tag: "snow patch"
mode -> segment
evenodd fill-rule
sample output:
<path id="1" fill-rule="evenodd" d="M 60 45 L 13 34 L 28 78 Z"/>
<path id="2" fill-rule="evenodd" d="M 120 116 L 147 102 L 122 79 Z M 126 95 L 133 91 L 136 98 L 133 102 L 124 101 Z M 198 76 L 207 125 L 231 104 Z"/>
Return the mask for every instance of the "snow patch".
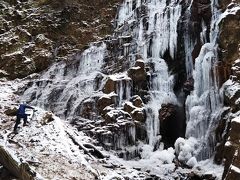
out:
<path id="1" fill-rule="evenodd" d="M 191 137 L 188 139 L 178 138 L 175 143 L 174 145 L 177 157 L 178 157 L 178 160 L 184 163 L 189 163 L 191 165 L 196 164 L 196 159 L 192 158 L 198 153 L 196 152 L 197 148 L 198 142 L 195 138 Z"/>

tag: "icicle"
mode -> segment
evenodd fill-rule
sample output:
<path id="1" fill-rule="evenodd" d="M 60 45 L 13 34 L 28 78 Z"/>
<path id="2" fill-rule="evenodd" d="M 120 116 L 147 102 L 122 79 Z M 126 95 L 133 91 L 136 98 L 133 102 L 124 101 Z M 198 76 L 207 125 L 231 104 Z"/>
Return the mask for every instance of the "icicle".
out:
<path id="1" fill-rule="evenodd" d="M 155 71 L 153 72 L 153 76 L 151 80 L 151 86 L 150 90 L 151 100 L 147 106 L 147 123 L 146 121 L 147 126 L 149 142 L 149 144 L 154 146 L 160 137 L 159 136 L 160 125 L 159 116 L 159 112 L 158 112 L 161 107 L 162 103 L 170 103 L 177 104 L 177 100 L 175 95 L 173 91 L 173 77 L 169 75 L 167 65 L 163 59 L 153 59 L 152 62 L 154 65 Z"/>
<path id="2" fill-rule="evenodd" d="M 195 70 L 193 71 L 194 85 L 194 91 L 188 97 L 186 101 L 186 112 L 187 118 L 186 137 L 194 137 L 198 139 L 200 144 L 198 151 L 198 159 L 200 160 L 210 158 L 214 151 L 215 144 L 216 142 L 214 132 L 215 125 L 219 119 L 222 112 L 221 94 L 218 85 L 217 78 L 217 74 L 215 68 L 217 64 L 218 59 L 217 52 L 216 37 L 218 33 L 217 18 L 217 13 L 215 8 L 213 8 L 216 4 L 212 3 L 212 21 L 211 28 L 210 43 L 207 43 L 202 46 L 199 56 L 195 59 Z"/>
<path id="3" fill-rule="evenodd" d="M 163 103 L 171 103 L 176 104 L 177 102 L 175 94 L 173 92 L 174 77 L 169 75 L 168 68 L 166 62 L 162 58 L 166 52 L 169 52 L 170 56 L 174 59 L 177 49 L 177 22 L 180 17 L 182 8 L 180 4 L 174 0 L 172 0 L 167 4 L 166 0 L 161 1 L 157 0 L 145 1 L 137 0 L 136 4 L 136 8 L 129 12 L 130 6 L 132 6 L 132 1 L 128 0 L 125 0 L 119 12 L 118 21 L 118 27 L 125 23 L 131 24 L 133 22 L 139 22 L 131 32 L 136 40 L 137 46 L 137 53 L 141 55 L 145 62 L 153 64 L 155 70 L 152 72 L 150 92 L 151 99 L 147 106 L 147 125 L 149 144 L 153 145 L 158 141 L 159 137 L 159 130 L 160 128 L 158 111 Z M 144 8 L 145 15 L 139 16 L 136 11 L 140 10 L 139 9 L 143 10 L 142 8 Z M 144 24 L 147 18 L 148 24 Z"/>
<path id="4" fill-rule="evenodd" d="M 166 0 L 160 1 L 156 0 L 150 1 L 145 2 L 142 4 L 141 0 L 138 0 L 137 3 L 136 8 L 131 10 L 132 4 L 133 4 L 131 0 L 125 0 L 123 4 L 120 9 L 118 17 L 118 27 L 126 23 L 130 24 L 137 20 L 136 12 L 143 4 L 147 9 L 147 14 L 140 18 L 139 22 L 137 29 L 133 29 L 134 35 L 137 40 L 138 47 L 137 52 L 141 54 L 142 56 L 147 58 L 147 47 L 148 37 L 153 36 L 152 40 L 153 44 L 151 53 L 155 55 L 155 57 L 162 57 L 166 51 L 169 51 L 170 55 L 173 59 L 176 53 L 177 47 L 177 22 L 181 15 L 181 11 L 182 9 L 180 4 L 175 2 L 175 0 L 171 0 L 170 4 L 168 6 Z M 143 23 L 144 19 L 148 19 L 148 30 L 144 29 Z"/>

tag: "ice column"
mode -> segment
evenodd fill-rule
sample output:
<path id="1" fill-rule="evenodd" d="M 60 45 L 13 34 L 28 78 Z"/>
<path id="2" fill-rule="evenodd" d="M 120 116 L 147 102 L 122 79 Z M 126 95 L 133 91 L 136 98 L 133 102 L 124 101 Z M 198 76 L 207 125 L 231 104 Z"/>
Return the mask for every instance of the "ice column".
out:
<path id="1" fill-rule="evenodd" d="M 215 133 L 214 129 L 221 113 L 222 107 L 221 96 L 217 80 L 217 75 L 215 69 L 218 60 L 216 38 L 218 33 L 217 24 L 216 26 L 217 20 L 216 15 L 217 11 L 212 7 L 213 15 L 211 29 L 214 29 L 211 33 L 211 42 L 203 45 L 200 52 L 199 56 L 195 60 L 195 65 L 193 73 L 194 83 L 194 89 L 192 93 L 187 97 L 186 104 L 187 125 L 186 132 L 186 137 L 195 137 L 199 141 L 198 158 L 199 160 L 206 159 L 210 157 L 214 151 L 215 143 Z M 214 3 L 212 3 L 214 8 Z"/>
<path id="2" fill-rule="evenodd" d="M 150 60 L 154 65 L 155 70 L 152 73 L 152 77 L 150 91 L 150 95 L 151 99 L 146 108 L 147 108 L 147 119 L 146 123 L 147 127 L 149 142 L 149 144 L 154 146 L 157 142 L 159 139 L 160 130 L 159 111 L 160 108 L 163 103 L 170 103 L 177 104 L 177 100 L 175 95 L 173 91 L 174 77 L 170 75 L 169 76 L 168 68 L 166 63 L 163 59 L 159 58 L 158 58 Z"/>

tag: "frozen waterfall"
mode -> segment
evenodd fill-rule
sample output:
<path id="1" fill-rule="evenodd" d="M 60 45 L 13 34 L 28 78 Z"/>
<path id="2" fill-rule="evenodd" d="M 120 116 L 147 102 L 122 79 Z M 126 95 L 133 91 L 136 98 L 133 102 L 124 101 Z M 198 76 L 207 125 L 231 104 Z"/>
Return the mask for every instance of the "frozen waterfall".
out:
<path id="1" fill-rule="evenodd" d="M 28 99 L 33 104 L 53 111 L 58 115 L 68 119 L 82 119 L 83 104 L 88 111 L 91 117 L 83 117 L 98 125 L 103 125 L 107 133 L 102 135 L 103 141 L 116 149 L 125 149 L 124 145 L 135 146 L 137 140 L 147 142 L 151 147 L 158 148 L 161 138 L 159 112 L 162 106 L 167 104 L 181 106 L 183 112 L 184 105 L 179 103 L 173 87 L 178 83 L 175 74 L 179 72 L 171 72 L 170 64 L 178 60 L 177 53 L 179 45 L 177 29 L 179 20 L 183 11 L 181 1 L 175 0 L 124 0 L 119 9 L 115 24 L 116 28 L 113 35 L 93 44 L 86 50 L 69 61 L 54 64 L 40 76 L 40 78 L 34 81 L 30 88 L 25 91 L 23 98 Z M 194 78 L 194 89 L 186 99 L 186 116 L 187 120 L 186 137 L 195 137 L 199 142 L 199 159 L 204 159 L 210 157 L 214 149 L 215 139 L 213 126 L 221 113 L 221 100 L 215 68 L 218 60 L 216 38 L 218 32 L 216 24 L 219 15 L 215 7 L 215 0 L 212 4 L 212 21 L 210 39 L 207 33 L 207 26 L 202 21 L 200 37 L 202 48 L 197 58 L 193 61 L 192 52 L 196 43 L 189 34 L 191 29 L 186 29 L 183 40 L 185 54 L 186 78 Z M 137 88 L 143 91 L 134 94 L 133 79 L 128 73 L 131 68 L 135 70 L 141 70 L 139 74 L 145 77 Z M 136 108 L 132 105 L 131 98 L 135 95 L 139 96 L 142 105 Z M 120 123 L 123 128 L 120 134 L 111 134 Z M 134 113 L 140 116 L 132 118 Z M 139 140 L 135 137 L 141 133 Z M 138 127 L 145 123 L 144 128 Z M 188 14 L 190 19 L 190 4 Z M 142 85 L 147 87 L 140 89 Z M 109 82 L 108 87 L 104 86 Z"/>
<path id="2" fill-rule="evenodd" d="M 169 2 L 165 0 L 161 1 L 157 0 L 146 1 L 136 0 L 138 1 L 130 0 L 125 0 L 120 8 L 117 21 L 117 27 L 120 28 L 123 26 L 130 25 L 135 22 L 138 22 L 131 31 L 129 30 L 123 32 L 124 36 L 128 33 L 133 35 L 137 45 L 135 53 L 141 55 L 146 64 L 152 64 L 154 67 L 151 72 L 150 87 L 149 86 L 150 100 L 146 106 L 147 112 L 147 120 L 146 122 L 148 134 L 149 144 L 154 146 L 160 140 L 160 129 L 159 110 L 163 103 L 170 103 L 177 104 L 177 100 L 173 90 L 174 80 L 174 76 L 170 75 L 167 64 L 163 58 L 162 58 L 167 51 L 174 60 L 177 49 L 177 23 L 181 13 L 181 5 L 177 1 L 173 0 Z"/>
<path id="3" fill-rule="evenodd" d="M 68 116 L 73 114 L 76 110 L 83 99 L 91 96 L 94 92 L 98 90 L 95 86 L 95 80 L 96 76 L 100 73 L 104 58 L 105 54 L 106 45 L 103 43 L 98 43 L 92 45 L 87 49 L 80 55 L 74 58 L 76 59 L 73 63 L 69 65 L 64 62 L 60 62 L 55 64 L 51 67 L 38 79 L 34 83 L 31 88 L 27 89 L 24 94 L 23 98 L 31 102 L 35 105 L 46 109 L 50 109 L 61 116 L 64 114 L 68 113 Z"/>
<path id="4" fill-rule="evenodd" d="M 218 12 L 216 8 L 216 3 L 214 0 L 212 3 L 212 20 L 211 27 L 210 42 L 206 43 L 205 38 L 202 38 L 202 43 L 205 43 L 202 47 L 199 56 L 195 60 L 195 64 L 193 72 L 194 84 L 194 89 L 192 93 L 187 97 L 186 104 L 187 125 L 186 132 L 186 137 L 195 137 L 199 141 L 198 156 L 199 160 L 210 158 L 214 151 L 214 148 L 216 144 L 215 135 L 215 131 L 216 125 L 222 112 L 222 97 L 219 88 L 217 76 L 216 68 L 218 61 L 217 44 L 216 40 L 218 32 L 217 26 L 217 21 L 219 16 Z M 201 33 L 204 34 L 204 32 Z M 188 61 L 188 59 L 185 60 Z"/>

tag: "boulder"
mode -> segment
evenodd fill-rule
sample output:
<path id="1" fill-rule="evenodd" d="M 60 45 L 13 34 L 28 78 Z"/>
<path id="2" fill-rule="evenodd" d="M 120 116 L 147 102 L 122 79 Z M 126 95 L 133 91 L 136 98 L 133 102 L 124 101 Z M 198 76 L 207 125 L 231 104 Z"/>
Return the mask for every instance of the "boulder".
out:
<path id="1" fill-rule="evenodd" d="M 130 89 L 131 81 L 131 79 L 127 76 L 124 74 L 122 75 L 116 76 L 112 75 L 114 76 L 109 76 L 109 77 L 105 84 L 103 88 L 103 92 L 107 94 L 114 92 L 115 93 L 119 93 L 121 90 L 122 92 L 126 97 L 127 89 Z"/>
<path id="2" fill-rule="evenodd" d="M 133 93 L 141 96 L 141 98 L 144 98 L 145 95 L 147 95 L 147 91 L 149 88 L 148 83 L 149 78 L 147 73 L 146 70 L 144 61 L 142 59 L 138 59 L 135 64 L 135 66 L 130 68 L 127 72 L 129 77 L 132 79 L 133 88 Z"/>
<path id="3" fill-rule="evenodd" d="M 124 73 L 123 74 L 113 75 L 109 76 L 102 90 L 103 92 L 107 94 L 114 93 L 117 95 L 117 106 L 122 106 L 122 103 L 125 101 L 130 99 L 132 92 L 132 82 L 130 78 Z"/>
<path id="4" fill-rule="evenodd" d="M 53 113 L 51 112 L 46 112 L 41 120 L 40 124 L 41 123 L 43 125 L 45 125 L 53 121 L 54 121 Z"/>
<path id="5" fill-rule="evenodd" d="M 129 113 L 129 114 L 137 108 L 130 102 L 125 102 L 123 108 L 123 110 Z"/>
<path id="6" fill-rule="evenodd" d="M 91 136 L 95 137 L 101 145 L 102 146 L 107 150 L 125 150 L 125 147 L 135 145 L 136 138 L 134 133 L 132 133 L 132 129 L 136 128 L 133 126 L 135 126 L 133 122 L 126 120 L 121 120 L 119 121 L 115 121 L 114 123 L 110 123 L 105 126 L 93 128 L 90 132 L 86 132 L 91 134 Z"/>
<path id="7" fill-rule="evenodd" d="M 103 115 L 104 113 L 104 108 L 106 108 L 106 107 L 111 105 L 115 105 L 117 100 L 117 95 L 115 93 L 111 93 L 100 97 L 97 101 L 97 108 L 99 112 L 100 115 Z"/>
<path id="8" fill-rule="evenodd" d="M 138 121 L 144 123 L 146 122 L 146 114 L 144 110 L 145 109 L 138 108 L 136 109 L 135 110 L 131 112 L 131 117 L 136 121 Z"/>
<path id="9" fill-rule="evenodd" d="M 145 123 L 146 119 L 146 114 L 143 108 L 139 108 L 135 106 L 130 102 L 126 102 L 125 104 L 124 102 L 124 106 L 123 110 L 129 113 L 131 116 L 133 120 L 138 121 L 144 123 Z"/>
<path id="10" fill-rule="evenodd" d="M 130 100 L 134 106 L 141 108 L 144 106 L 143 102 L 140 96 L 136 95 L 132 97 L 131 98 Z"/>
<path id="11" fill-rule="evenodd" d="M 4 113 L 9 116 L 16 116 L 17 114 L 18 109 L 15 107 L 11 107 L 7 108 L 7 109 Z"/>
<path id="12" fill-rule="evenodd" d="M 132 119 L 129 113 L 126 112 L 121 110 L 112 108 L 113 109 L 108 109 L 111 110 L 107 112 L 103 117 L 105 121 L 105 123 L 116 123 L 118 120 L 125 119 L 131 120 Z"/>
<path id="13" fill-rule="evenodd" d="M 80 117 L 93 120 L 97 119 L 98 115 L 98 112 L 96 102 L 98 97 L 94 97 L 90 98 L 87 98 L 82 101 L 75 109 L 74 111 L 74 115 L 75 117 L 79 117 L 80 115 Z"/>
<path id="14" fill-rule="evenodd" d="M 146 81 L 147 77 L 147 74 L 145 70 L 145 65 L 143 60 L 137 60 L 134 67 L 130 68 L 128 71 L 128 76 L 134 81 L 132 82 L 139 83 L 145 81 Z"/>
<path id="15" fill-rule="evenodd" d="M 109 78 L 108 79 L 105 84 L 103 90 L 104 93 L 108 94 L 112 92 L 116 92 L 116 81 L 112 80 L 114 79 Z"/>

